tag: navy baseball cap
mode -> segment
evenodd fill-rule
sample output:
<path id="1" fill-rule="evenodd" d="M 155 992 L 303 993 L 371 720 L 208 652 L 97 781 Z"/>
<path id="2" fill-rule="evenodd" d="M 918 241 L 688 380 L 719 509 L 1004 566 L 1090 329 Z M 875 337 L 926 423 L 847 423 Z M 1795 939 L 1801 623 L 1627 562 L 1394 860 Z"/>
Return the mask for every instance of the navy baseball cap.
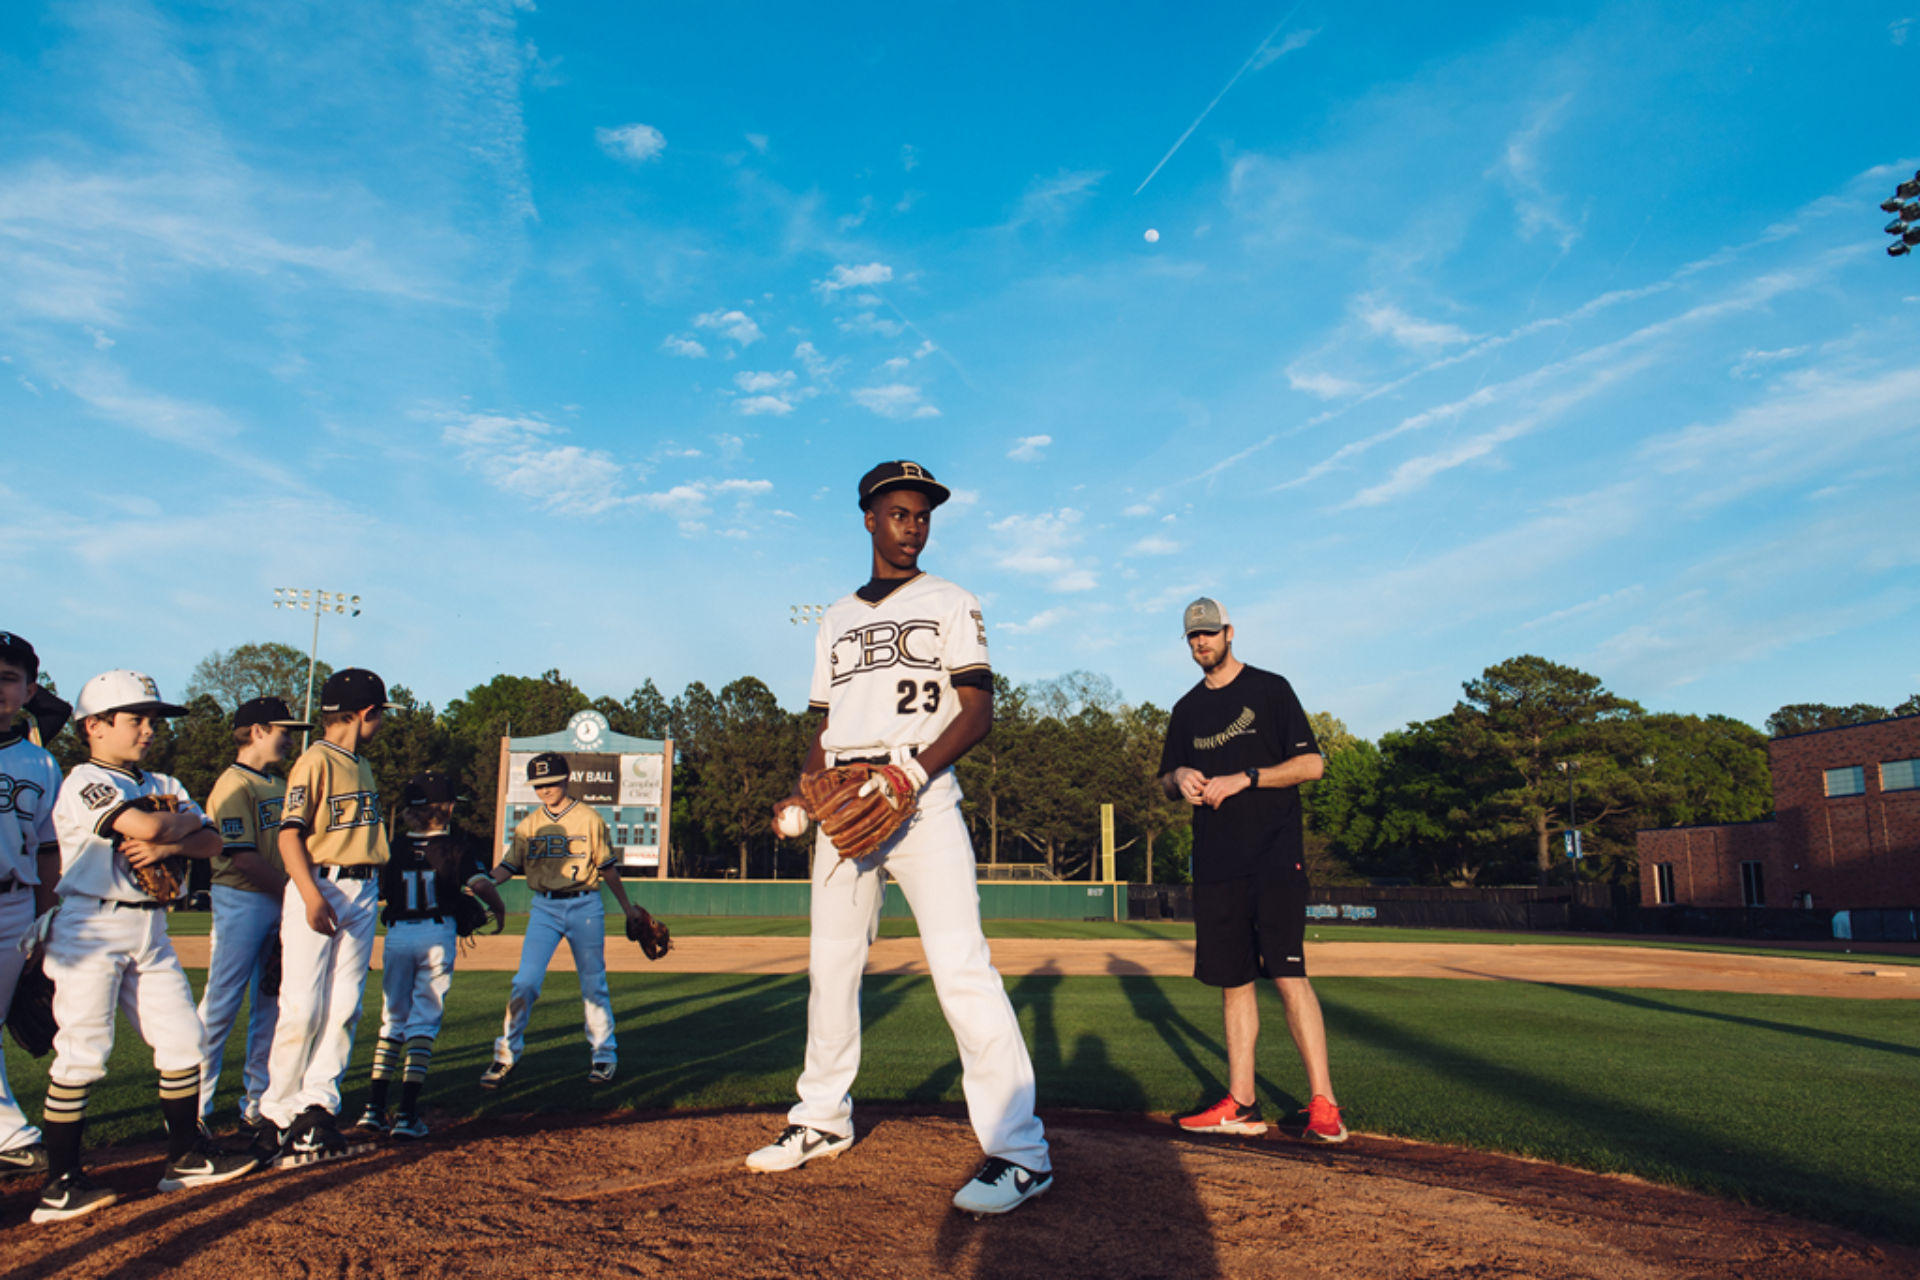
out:
<path id="1" fill-rule="evenodd" d="M 571 771 L 566 757 L 556 752 L 544 752 L 534 756 L 528 763 L 527 776 L 529 783 L 536 788 L 551 785 L 563 785 L 569 782 Z"/>
<path id="2" fill-rule="evenodd" d="M 368 669 L 348 668 L 333 673 L 323 685 L 321 710 L 325 713 L 342 712 L 355 712 L 370 708 L 392 709 L 397 705 L 388 701 L 386 687 L 382 678 Z"/>
<path id="3" fill-rule="evenodd" d="M 901 460 L 881 463 L 863 476 L 859 485 L 859 505 L 863 511 L 869 509 L 872 500 L 884 492 L 895 489 L 907 488 L 922 492 L 929 498 L 932 506 L 937 507 L 949 499 L 952 493 L 946 486 L 937 482 L 930 471 L 914 462 Z"/>
<path id="4" fill-rule="evenodd" d="M 458 788 L 450 777 L 442 771 L 430 770 L 417 775 L 407 782 L 403 795 L 403 807 L 412 808 L 431 804 L 457 802 L 466 799 L 458 794 Z"/>
<path id="5" fill-rule="evenodd" d="M 29 680 L 36 680 L 39 673 L 39 663 L 36 652 L 28 641 L 10 632 L 0 631 L 0 660 L 4 660 L 25 669 Z"/>
<path id="6" fill-rule="evenodd" d="M 279 726 L 294 729 L 311 729 L 311 723 L 293 717 L 284 699 L 273 697 L 261 697 L 245 702 L 238 707 L 232 717 L 232 727 L 236 729 L 257 725 Z"/>

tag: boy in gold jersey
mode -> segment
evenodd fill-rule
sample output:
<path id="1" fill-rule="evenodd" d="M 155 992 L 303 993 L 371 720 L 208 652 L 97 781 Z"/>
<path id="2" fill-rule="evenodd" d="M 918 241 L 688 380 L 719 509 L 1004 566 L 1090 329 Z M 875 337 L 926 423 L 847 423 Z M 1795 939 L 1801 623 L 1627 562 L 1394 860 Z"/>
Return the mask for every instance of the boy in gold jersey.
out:
<path id="1" fill-rule="evenodd" d="M 322 688 L 322 737 L 299 757 L 289 775 L 278 843 L 288 882 L 283 898 L 280 1014 L 270 1054 L 268 1087 L 262 1101 L 255 1153 L 308 1161 L 349 1153 L 338 1124 L 339 1084 L 350 1056 L 377 924 L 379 872 L 390 857 L 374 772 L 359 750 L 379 732 L 389 704 L 383 680 L 369 670 L 350 668 L 332 674 Z"/>
<path id="2" fill-rule="evenodd" d="M 205 807 L 221 838 L 221 851 L 212 857 L 211 898 L 213 919 L 206 983 L 197 1009 L 203 1026 L 199 1111 L 202 1123 L 210 1125 L 225 1046 L 243 1000 L 249 1005 L 240 1115 L 244 1125 L 257 1125 L 267 1080 L 268 1057 L 278 1014 L 278 988 L 262 990 L 268 954 L 277 947 L 286 883 L 277 841 L 286 783 L 268 771 L 286 760 L 293 746 L 289 731 L 312 726 L 292 716 L 283 699 L 263 696 L 240 705 L 231 719 L 238 756 L 216 782 Z"/>
<path id="3" fill-rule="evenodd" d="M 606 884 L 629 919 L 640 912 L 627 898 L 604 819 L 592 806 L 569 797 L 570 766 L 562 754 L 549 752 L 536 755 L 528 764 L 528 778 L 542 806 L 515 826 L 511 848 L 492 872 L 496 885 L 522 872 L 533 894 L 519 968 L 513 980 L 501 1037 L 496 1042 L 493 1061 L 481 1078 L 482 1088 L 497 1088 L 507 1077 L 524 1048 L 524 1033 L 553 954 L 563 938 L 570 946 L 585 1008 L 585 1028 L 592 1055 L 589 1082 L 606 1084 L 615 1074 L 617 1054 L 613 1014 L 605 966 L 605 909 L 599 886 Z"/>

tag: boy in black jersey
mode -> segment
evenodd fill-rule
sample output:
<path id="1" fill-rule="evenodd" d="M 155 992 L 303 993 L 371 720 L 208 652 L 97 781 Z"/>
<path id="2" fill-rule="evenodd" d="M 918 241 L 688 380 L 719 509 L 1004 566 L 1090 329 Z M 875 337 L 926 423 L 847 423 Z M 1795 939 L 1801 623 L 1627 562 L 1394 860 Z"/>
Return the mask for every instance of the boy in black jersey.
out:
<path id="1" fill-rule="evenodd" d="M 1203 597 L 1185 610 L 1183 631 L 1204 678 L 1172 708 L 1159 771 L 1166 795 L 1193 805 L 1193 894 L 1196 929 L 1195 978 L 1222 990 L 1229 1063 L 1229 1094 L 1211 1106 L 1177 1119 L 1188 1131 L 1257 1134 L 1267 1129 L 1255 1103 L 1255 1052 L 1258 1034 L 1256 977 L 1272 977 L 1282 998 L 1290 1033 L 1306 1070 L 1311 1093 L 1302 1135 L 1310 1141 L 1341 1142 L 1347 1138 L 1331 1083 L 1323 1019 L 1303 962 L 1306 891 L 1299 784 L 1322 777 L 1323 761 L 1305 713 L 1285 678 L 1241 663 L 1232 653 L 1233 632 L 1225 608 Z"/>
<path id="2" fill-rule="evenodd" d="M 450 828 L 456 789 L 445 773 L 430 771 L 414 777 L 406 786 L 402 806 L 402 833 L 392 843 L 390 860 L 382 871 L 383 921 L 387 927 L 383 957 L 383 1008 L 380 1035 L 375 1047 L 369 1102 L 354 1128 L 366 1132 L 388 1132 L 387 1099 L 395 1075 L 402 1078 L 401 1098 L 390 1129 L 395 1138 L 418 1139 L 428 1135 L 419 1104 L 452 975 L 458 943 L 454 907 L 461 893 L 476 894 L 494 916 L 494 933 L 504 927 L 505 907 L 483 862 L 469 843 Z"/>

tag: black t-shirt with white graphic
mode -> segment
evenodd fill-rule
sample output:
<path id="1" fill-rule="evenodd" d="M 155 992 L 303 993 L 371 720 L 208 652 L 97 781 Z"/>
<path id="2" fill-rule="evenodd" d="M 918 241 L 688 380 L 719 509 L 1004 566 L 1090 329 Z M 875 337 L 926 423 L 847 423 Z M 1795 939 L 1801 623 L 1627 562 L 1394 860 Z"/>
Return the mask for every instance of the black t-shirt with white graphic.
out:
<path id="1" fill-rule="evenodd" d="M 1306 715 L 1286 678 L 1245 664 L 1230 684 L 1216 690 L 1201 682 L 1176 702 L 1171 714 L 1159 772 L 1162 776 L 1179 767 L 1191 767 L 1211 778 L 1277 765 L 1293 757 L 1320 751 Z M 1240 791 L 1217 808 L 1193 807 L 1193 881 L 1209 882 L 1262 873 L 1304 876 L 1301 805 L 1298 787 L 1263 788 Z"/>

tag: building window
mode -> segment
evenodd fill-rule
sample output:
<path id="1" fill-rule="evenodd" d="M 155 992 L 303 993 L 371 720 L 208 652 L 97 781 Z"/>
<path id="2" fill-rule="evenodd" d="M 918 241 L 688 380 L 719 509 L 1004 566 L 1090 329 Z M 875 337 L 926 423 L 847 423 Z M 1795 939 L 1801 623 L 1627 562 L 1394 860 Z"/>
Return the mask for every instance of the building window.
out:
<path id="1" fill-rule="evenodd" d="M 1920 760 L 1910 759 L 1883 763 L 1880 767 L 1882 791 L 1906 790 L 1920 788 Z"/>
<path id="2" fill-rule="evenodd" d="M 1673 864 L 1668 862 L 1655 864 L 1655 904 L 1668 905 L 1674 902 Z"/>
<path id="3" fill-rule="evenodd" d="M 1864 794 L 1864 766 L 1849 766 L 1825 770 L 1825 796 L 1832 797 L 1852 796 Z"/>
<path id="4" fill-rule="evenodd" d="M 1758 861 L 1746 861 L 1741 863 L 1741 877 L 1743 902 L 1746 907 L 1761 907 L 1765 905 L 1762 863 Z"/>

